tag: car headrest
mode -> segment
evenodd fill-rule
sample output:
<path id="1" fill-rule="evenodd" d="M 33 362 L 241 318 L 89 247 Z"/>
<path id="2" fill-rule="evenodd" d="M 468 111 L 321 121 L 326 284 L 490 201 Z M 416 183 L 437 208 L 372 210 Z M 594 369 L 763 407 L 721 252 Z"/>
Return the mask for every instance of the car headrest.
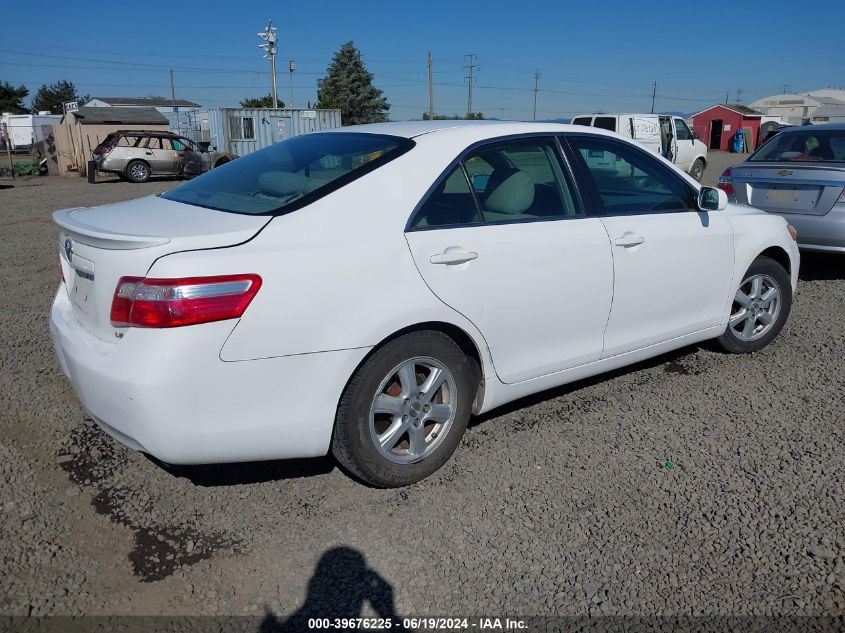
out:
<path id="1" fill-rule="evenodd" d="M 525 212 L 532 206 L 535 194 L 535 189 L 533 181 L 527 173 L 518 170 L 499 175 L 498 170 L 492 174 L 488 188 L 489 192 L 485 196 L 483 205 L 485 209 L 493 212 L 507 214 L 517 214 Z"/>

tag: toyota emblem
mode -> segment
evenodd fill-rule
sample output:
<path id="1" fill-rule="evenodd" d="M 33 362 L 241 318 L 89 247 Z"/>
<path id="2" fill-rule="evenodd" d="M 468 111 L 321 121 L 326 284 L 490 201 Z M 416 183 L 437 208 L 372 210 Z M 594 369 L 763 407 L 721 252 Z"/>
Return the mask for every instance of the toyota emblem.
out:
<path id="1" fill-rule="evenodd" d="M 73 242 L 70 237 L 67 237 L 64 242 L 64 249 L 66 257 L 69 263 L 72 259 L 73 251 Z"/>

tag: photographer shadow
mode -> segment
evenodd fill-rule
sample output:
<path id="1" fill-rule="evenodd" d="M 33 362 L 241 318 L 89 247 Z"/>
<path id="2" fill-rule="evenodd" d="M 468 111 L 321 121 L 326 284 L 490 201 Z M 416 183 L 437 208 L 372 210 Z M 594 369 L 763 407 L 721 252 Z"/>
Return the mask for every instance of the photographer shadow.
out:
<path id="1" fill-rule="evenodd" d="M 281 619 L 268 612 L 260 624 L 259 633 L 291 633 L 312 630 L 314 626 L 309 626 L 309 619 L 351 619 L 363 617 L 363 607 L 368 601 L 375 613 L 374 618 L 391 619 L 393 623 L 391 630 L 406 631 L 400 626 L 401 618 L 396 614 L 393 587 L 376 572 L 368 567 L 364 556 L 357 550 L 347 547 L 336 547 L 327 551 L 322 555 L 308 584 L 306 599 L 299 609 L 287 617 Z"/>

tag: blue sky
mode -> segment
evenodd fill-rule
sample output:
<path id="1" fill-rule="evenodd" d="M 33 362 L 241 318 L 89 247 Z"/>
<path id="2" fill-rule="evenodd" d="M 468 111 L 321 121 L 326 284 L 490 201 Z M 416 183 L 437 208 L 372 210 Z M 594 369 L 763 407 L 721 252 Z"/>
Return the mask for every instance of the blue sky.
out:
<path id="1" fill-rule="evenodd" d="M 465 2 L 296 1 L 292 2 L 148 2 L 142 3 L 51 3 L 19 2 L 8 11 L 0 39 L 0 79 L 27 86 L 33 94 L 41 84 L 69 78 L 83 94 L 106 96 L 169 95 L 168 68 L 174 68 L 177 96 L 211 107 L 236 105 L 241 98 L 269 93 L 269 72 L 256 36 L 271 16 L 279 30 L 279 98 L 291 100 L 287 60 L 296 59 L 293 105 L 302 105 L 315 98 L 317 78 L 323 76 L 334 51 L 351 38 L 362 51 L 366 64 L 391 102 L 391 119 L 419 118 L 428 106 L 426 56 L 430 49 L 434 58 L 435 111 L 448 114 L 466 112 L 465 53 L 478 53 L 473 109 L 494 118 L 531 119 L 533 74 L 539 68 L 538 118 L 567 117 L 585 111 L 650 111 L 652 81 L 657 81 L 657 110 L 692 112 L 724 100 L 727 92 L 732 102 L 742 87 L 741 103 L 779 92 L 788 83 L 795 92 L 845 84 L 845 58 L 838 29 L 845 21 L 845 1 L 817 0 L 803 10 L 795 0 L 759 2 L 558 2 L 548 0 Z"/>

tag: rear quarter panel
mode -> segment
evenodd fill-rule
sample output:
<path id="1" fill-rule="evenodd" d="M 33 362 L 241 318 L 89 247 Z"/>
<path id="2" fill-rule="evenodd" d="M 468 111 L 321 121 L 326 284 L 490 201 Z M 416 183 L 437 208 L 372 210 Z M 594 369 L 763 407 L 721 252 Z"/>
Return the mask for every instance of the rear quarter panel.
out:
<path id="1" fill-rule="evenodd" d="M 152 267 L 149 276 L 173 276 L 257 273 L 263 278 L 262 287 L 219 353 L 224 362 L 297 355 L 325 351 L 372 347 L 399 330 L 424 322 L 439 321 L 455 325 L 469 334 L 481 354 L 485 375 L 493 375 L 486 344 L 481 334 L 467 319 L 438 300 L 425 283 L 417 270 L 404 237 L 404 226 L 413 208 L 442 168 L 427 166 L 418 160 L 401 163 L 403 156 L 305 208 L 275 218 L 253 239 L 237 247 L 179 253 L 160 258 Z"/>

